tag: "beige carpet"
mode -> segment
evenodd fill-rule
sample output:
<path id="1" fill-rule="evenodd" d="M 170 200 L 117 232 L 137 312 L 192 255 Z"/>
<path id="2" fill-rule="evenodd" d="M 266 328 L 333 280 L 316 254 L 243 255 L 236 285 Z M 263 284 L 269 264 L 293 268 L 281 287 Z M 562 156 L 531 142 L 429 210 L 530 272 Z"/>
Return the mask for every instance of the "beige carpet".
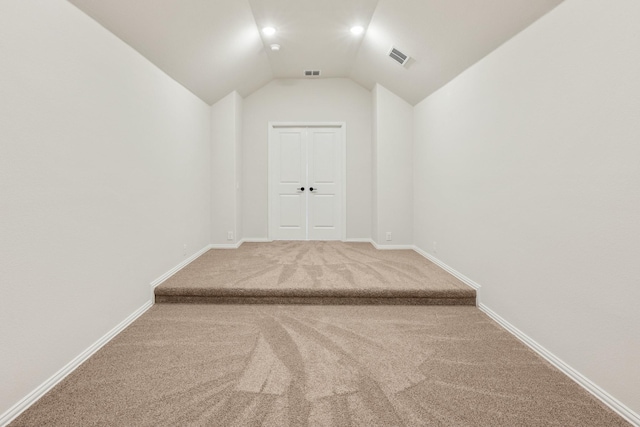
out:
<path id="1" fill-rule="evenodd" d="M 274 303 L 313 304 L 396 304 L 475 305 L 476 291 L 466 285 L 412 250 L 387 251 L 377 250 L 369 243 L 317 242 L 302 242 L 281 241 L 269 243 L 246 243 L 236 250 L 210 250 L 155 289 L 156 302 Z"/>
<path id="2" fill-rule="evenodd" d="M 369 427 L 380 426 L 620 426 L 629 425 L 559 371 L 557 371 L 474 307 L 412 306 L 254 306 L 158 304 L 145 314 L 11 424 L 11 426 L 357 426 Z"/>

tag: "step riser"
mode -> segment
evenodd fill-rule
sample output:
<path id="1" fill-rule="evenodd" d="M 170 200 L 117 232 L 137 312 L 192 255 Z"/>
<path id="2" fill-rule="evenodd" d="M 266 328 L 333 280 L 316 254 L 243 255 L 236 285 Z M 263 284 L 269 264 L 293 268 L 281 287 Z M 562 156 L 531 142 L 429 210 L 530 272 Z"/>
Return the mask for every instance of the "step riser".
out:
<path id="1" fill-rule="evenodd" d="M 430 298 L 426 297 L 420 298 L 386 298 L 364 297 L 351 298 L 347 297 L 238 297 L 212 296 L 190 296 L 168 295 L 156 295 L 156 303 L 178 303 L 201 304 L 267 304 L 326 305 L 435 305 L 476 306 L 476 301 L 475 297 L 469 298 Z"/>

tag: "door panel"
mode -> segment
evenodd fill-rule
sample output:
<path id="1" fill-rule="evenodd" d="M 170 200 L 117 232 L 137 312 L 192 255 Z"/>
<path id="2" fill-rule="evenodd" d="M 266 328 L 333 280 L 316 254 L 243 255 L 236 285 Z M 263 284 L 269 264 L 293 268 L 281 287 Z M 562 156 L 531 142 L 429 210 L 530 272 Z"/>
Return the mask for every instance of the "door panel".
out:
<path id="1" fill-rule="evenodd" d="M 279 152 L 280 160 L 280 183 L 289 183 L 298 184 L 306 181 L 306 162 L 302 162 L 303 158 L 302 153 L 303 149 L 302 145 L 304 141 L 301 133 L 289 133 L 281 133 L 280 138 L 280 148 Z"/>
<path id="2" fill-rule="evenodd" d="M 313 212 L 313 224 L 316 229 L 321 229 L 333 228 L 336 226 L 335 219 L 335 212 L 336 208 L 335 203 L 335 196 L 333 195 L 316 194 L 311 197 L 310 204 L 310 212 Z"/>
<path id="3" fill-rule="evenodd" d="M 280 194 L 280 219 L 279 223 L 280 227 L 303 229 L 306 224 L 304 223 L 306 206 L 305 205 L 305 201 L 302 195 L 298 195 Z"/>
<path id="4" fill-rule="evenodd" d="M 307 178 L 306 129 L 302 128 L 288 128 L 278 130 L 272 134 L 273 154 L 271 158 L 272 166 L 271 176 L 272 184 L 271 194 L 272 194 L 270 210 L 272 237 L 277 240 L 307 240 L 307 203 L 306 192 L 300 191 L 300 187 L 305 187 Z"/>
<path id="5" fill-rule="evenodd" d="M 312 132 L 312 141 L 309 160 L 310 164 L 310 171 L 316 184 L 323 183 L 332 183 L 336 180 L 334 168 L 336 146 L 333 133 L 320 132 Z"/>
<path id="6" fill-rule="evenodd" d="M 308 174 L 308 185 L 315 190 L 308 193 L 310 198 L 308 215 L 309 221 L 309 240 L 337 240 L 341 239 L 342 199 L 340 177 L 339 173 L 342 169 L 341 131 L 337 128 L 314 128 L 309 130 L 308 137 L 308 150 L 311 155 L 308 162 L 309 167 Z"/>
<path id="7" fill-rule="evenodd" d="M 269 169 L 271 185 L 269 198 L 270 202 L 270 237 L 275 240 L 339 240 L 342 236 L 342 223 L 343 211 L 342 184 L 344 145 L 342 127 L 272 127 L 270 136 L 269 157 Z"/>

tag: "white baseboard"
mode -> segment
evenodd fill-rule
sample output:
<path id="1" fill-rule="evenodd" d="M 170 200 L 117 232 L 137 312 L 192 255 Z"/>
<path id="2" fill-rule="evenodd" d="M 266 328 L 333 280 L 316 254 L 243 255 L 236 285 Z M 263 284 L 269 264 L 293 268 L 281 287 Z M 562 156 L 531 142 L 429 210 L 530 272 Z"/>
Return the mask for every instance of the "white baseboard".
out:
<path id="1" fill-rule="evenodd" d="M 404 245 L 384 244 L 380 244 L 376 243 L 373 239 L 369 238 L 349 238 L 343 241 L 349 243 L 369 243 L 374 246 L 378 250 L 410 250 L 414 249 L 414 245 Z"/>
<path id="2" fill-rule="evenodd" d="M 479 309 L 534 351 L 554 366 L 621 416 L 633 425 L 640 426 L 640 416 L 618 400 L 556 356 L 548 350 L 493 311 L 484 304 L 479 304 Z"/>
<path id="3" fill-rule="evenodd" d="M 374 247 L 379 250 L 413 250 L 413 245 L 382 245 L 373 243 Z"/>
<path id="4" fill-rule="evenodd" d="M 67 376 L 71 373 L 123 330 L 149 309 L 153 305 L 152 301 L 147 301 L 143 306 L 138 309 L 70 362 L 52 376 L 4 413 L 0 415 L 0 426 L 6 426 L 54 387 Z"/>
<path id="5" fill-rule="evenodd" d="M 240 241 L 243 243 L 266 243 L 274 241 L 269 239 L 270 238 L 244 238 Z"/>
<path id="6" fill-rule="evenodd" d="M 471 287 L 477 291 L 481 288 L 481 285 L 475 282 L 466 276 L 462 274 L 427 252 L 416 246 L 413 246 L 412 249 L 419 254 L 426 258 L 464 283 Z M 478 296 L 479 299 L 479 292 L 477 292 Z"/>
<path id="7" fill-rule="evenodd" d="M 206 252 L 211 249 L 213 245 L 208 245 L 180 263 L 156 279 L 150 283 L 153 293 L 153 289 L 165 281 L 186 266 Z"/>
<path id="8" fill-rule="evenodd" d="M 240 247 L 242 245 L 243 241 L 241 240 L 236 243 L 224 244 L 210 244 L 208 248 L 211 249 L 236 249 Z"/>
<path id="9" fill-rule="evenodd" d="M 266 238 L 244 238 L 233 244 L 210 244 L 208 248 L 211 249 L 237 249 L 245 243 L 267 243 L 273 241 Z"/>
<path id="10" fill-rule="evenodd" d="M 400 245 L 384 244 L 380 244 L 376 243 L 372 238 L 370 242 L 376 249 L 381 250 L 410 250 L 414 249 L 414 245 Z"/>

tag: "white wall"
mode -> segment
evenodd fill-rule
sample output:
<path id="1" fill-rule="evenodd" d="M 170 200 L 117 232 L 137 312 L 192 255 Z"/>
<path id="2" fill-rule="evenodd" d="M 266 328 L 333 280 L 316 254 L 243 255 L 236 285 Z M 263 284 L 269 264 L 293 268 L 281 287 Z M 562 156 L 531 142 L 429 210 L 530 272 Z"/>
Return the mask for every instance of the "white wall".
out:
<path id="1" fill-rule="evenodd" d="M 210 217 L 209 107 L 96 23 L 64 0 L 26 1 L 0 1 L 0 203 L 0 415 L 151 299 L 149 283 L 184 259 L 183 244 L 187 244 L 187 256 L 208 245 Z"/>
<path id="2" fill-rule="evenodd" d="M 371 93 L 372 101 L 372 141 L 371 176 L 372 194 L 371 201 L 372 205 L 371 210 L 371 238 L 374 243 L 377 239 L 378 233 L 378 196 L 377 167 L 376 167 L 378 160 L 377 122 L 378 98 L 375 85 Z"/>
<path id="3" fill-rule="evenodd" d="M 640 1 L 568 0 L 427 99 L 415 107 L 415 236 L 417 245 L 481 285 L 481 302 L 636 412 L 640 411 L 640 312 L 636 304 L 640 299 L 639 263 L 640 249 L 640 36 Z M 433 241 L 437 241 L 437 253 L 433 252 Z"/>
<path id="4" fill-rule="evenodd" d="M 241 178 L 241 151 L 242 99 L 238 93 L 234 91 L 211 107 L 211 172 L 212 176 L 211 233 L 211 244 L 236 244 L 241 238 L 241 201 L 239 195 L 239 185 Z M 233 239 L 228 239 L 228 232 L 233 232 Z"/>
<path id="5" fill-rule="evenodd" d="M 236 199 L 235 203 L 236 207 L 236 224 L 235 241 L 238 242 L 243 238 L 243 213 L 242 209 L 243 205 L 243 189 L 242 185 L 243 175 L 243 168 L 242 131 L 243 109 L 243 99 L 236 91 L 235 96 L 235 131 L 236 132 L 235 139 L 236 143 L 235 148 L 235 177 Z"/>
<path id="6" fill-rule="evenodd" d="M 377 83 L 373 90 L 373 165 L 373 226 L 372 239 L 379 245 L 409 245 L 413 244 L 413 119 L 413 108 L 409 103 Z M 386 240 L 386 232 L 391 232 L 391 241 Z"/>
<path id="7" fill-rule="evenodd" d="M 243 106 L 243 218 L 244 238 L 268 238 L 268 121 L 290 122 L 346 122 L 347 138 L 347 238 L 370 238 L 371 226 L 371 93 L 349 79 L 287 79 L 273 81 L 244 99 Z"/>

